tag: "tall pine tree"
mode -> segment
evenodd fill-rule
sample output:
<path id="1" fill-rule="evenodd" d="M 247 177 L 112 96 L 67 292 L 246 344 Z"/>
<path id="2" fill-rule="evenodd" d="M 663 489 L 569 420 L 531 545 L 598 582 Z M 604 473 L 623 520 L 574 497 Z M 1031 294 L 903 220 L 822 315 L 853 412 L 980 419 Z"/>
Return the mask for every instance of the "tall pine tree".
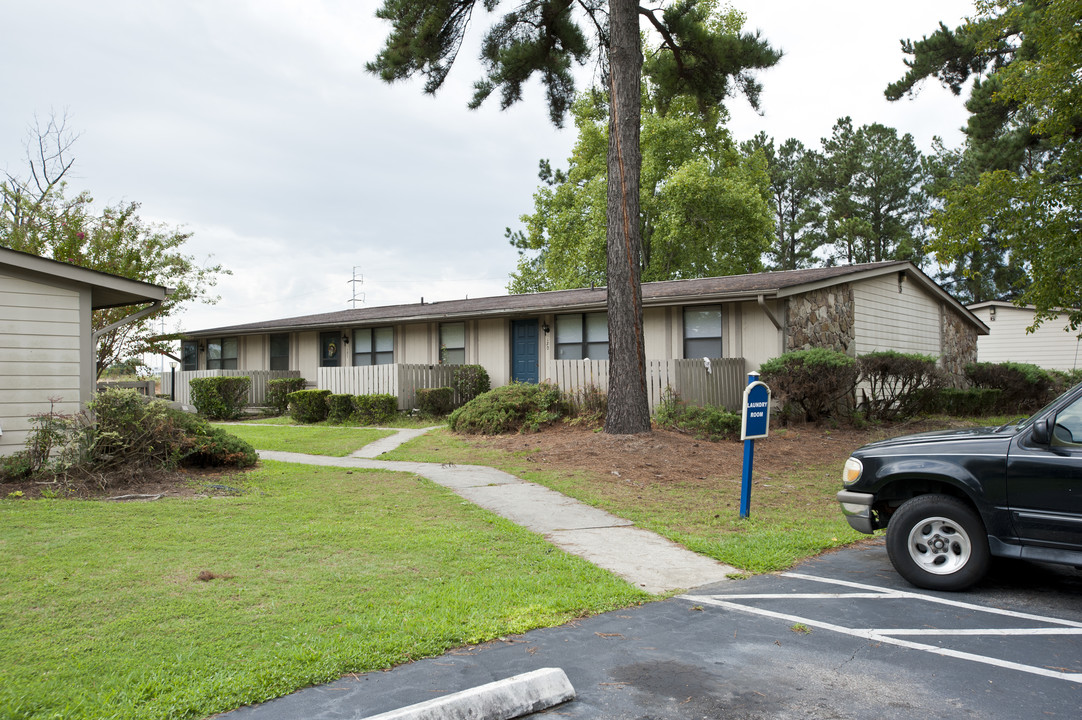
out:
<path id="1" fill-rule="evenodd" d="M 704 108 L 718 105 L 737 89 L 756 107 L 760 88 L 751 71 L 775 64 L 781 56 L 757 35 L 724 33 L 712 0 L 679 0 L 664 8 L 640 6 L 635 0 L 522 0 L 487 30 L 480 53 L 486 76 L 476 83 L 472 106 L 478 106 L 498 89 L 504 109 L 522 98 L 523 84 L 536 72 L 546 87 L 550 117 L 559 126 L 575 96 L 572 67 L 598 56 L 604 68 L 605 84 L 610 96 L 607 207 L 607 265 L 610 354 L 609 410 L 604 430 L 610 433 L 637 433 L 650 431 L 642 322 L 641 275 L 638 261 L 642 246 L 639 212 L 640 147 L 640 79 L 645 61 L 640 51 L 640 15 L 661 40 L 657 51 L 645 64 L 662 100 L 686 94 L 695 98 Z M 389 82 L 419 75 L 425 78 L 425 92 L 435 93 L 444 81 L 459 52 L 477 4 L 495 12 L 500 0 L 386 0 L 376 15 L 391 22 L 392 28 L 382 51 L 367 67 Z"/>

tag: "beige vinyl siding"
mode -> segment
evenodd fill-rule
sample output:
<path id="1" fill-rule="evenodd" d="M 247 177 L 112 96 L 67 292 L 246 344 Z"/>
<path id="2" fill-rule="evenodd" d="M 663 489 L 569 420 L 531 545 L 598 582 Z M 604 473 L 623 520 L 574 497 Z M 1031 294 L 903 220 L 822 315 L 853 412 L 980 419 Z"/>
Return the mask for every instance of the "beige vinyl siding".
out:
<path id="1" fill-rule="evenodd" d="M 238 368 L 253 370 L 269 370 L 269 336 L 265 335 L 252 335 L 239 337 L 239 349 Z"/>
<path id="2" fill-rule="evenodd" d="M 644 308 L 643 318 L 644 326 L 644 342 L 645 356 L 647 360 L 662 360 L 672 358 L 672 329 L 671 316 L 672 308 L 664 307 Z"/>
<path id="3" fill-rule="evenodd" d="M 978 362 L 1009 362 L 1031 363 L 1047 369 L 1069 370 L 1078 368 L 1082 355 L 1082 347 L 1076 334 L 1065 330 L 1066 318 L 1048 319 L 1032 333 L 1027 333 L 1027 328 L 1033 323 L 1034 309 L 996 305 L 995 310 L 995 320 L 991 319 L 991 306 L 975 309 L 974 313 L 989 327 L 990 335 L 978 337 Z"/>
<path id="4" fill-rule="evenodd" d="M 290 338 L 296 340 L 296 368 L 307 381 L 313 385 L 317 382 L 319 362 L 318 332 L 301 332 Z"/>
<path id="5" fill-rule="evenodd" d="M 511 340 L 509 319 L 484 319 L 476 321 L 476 348 L 475 363 L 483 366 L 489 374 L 492 387 L 502 386 L 510 382 L 510 356 Z M 538 339 L 539 373 L 544 364 L 544 343 L 540 320 L 538 320 Z"/>
<path id="6" fill-rule="evenodd" d="M 918 353 L 939 357 L 941 350 L 939 302 L 908 278 L 899 283 L 897 274 L 893 273 L 854 284 L 854 324 L 856 352 L 858 356 L 881 350 L 893 350 L 906 353 Z"/>
<path id="7" fill-rule="evenodd" d="M 757 302 L 745 302 L 740 304 L 738 313 L 739 321 L 738 326 L 741 339 L 739 353 L 735 349 L 723 348 L 725 357 L 744 357 L 746 370 L 757 370 L 763 362 L 781 355 L 783 351 L 783 334 L 773 323 Z M 778 302 L 772 300 L 765 303 L 776 319 L 782 317 Z"/>
<path id="8" fill-rule="evenodd" d="M 401 333 L 401 358 L 396 357 L 396 363 L 405 364 L 434 364 L 433 358 L 435 354 L 434 345 L 438 346 L 438 338 L 434 341 L 432 340 L 429 323 L 416 323 L 407 325 L 399 326 Z"/>
<path id="9" fill-rule="evenodd" d="M 80 292 L 74 289 L 67 289 L 5 274 L 0 276 L 0 430 L 0 454 L 7 454 L 22 449 L 31 426 L 29 416 L 50 411 L 49 398 L 60 398 L 52 409 L 64 413 L 77 413 L 83 388 L 80 377 L 82 348 L 81 337 Z"/>

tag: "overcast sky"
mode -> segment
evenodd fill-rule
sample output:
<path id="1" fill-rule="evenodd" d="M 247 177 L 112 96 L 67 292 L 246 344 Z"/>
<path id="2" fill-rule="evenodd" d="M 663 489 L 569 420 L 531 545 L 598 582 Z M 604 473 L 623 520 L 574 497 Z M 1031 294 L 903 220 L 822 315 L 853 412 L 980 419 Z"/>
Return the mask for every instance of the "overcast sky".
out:
<path id="1" fill-rule="evenodd" d="M 190 308 L 178 321 L 187 330 L 351 308 L 353 268 L 365 281 L 355 287 L 367 306 L 503 294 L 518 255 L 503 236 L 531 206 L 539 158 L 564 166 L 575 139 L 573 126 L 558 131 L 550 125 L 542 88 L 532 84 L 523 103 L 501 113 L 494 102 L 476 112 L 465 109 L 478 73 L 474 57 L 464 52 L 440 95 L 427 97 L 416 82 L 387 86 L 363 69 L 378 51 L 389 27 L 374 17 L 376 2 L 353 0 L 0 0 L 4 41 L 0 61 L 0 169 L 22 175 L 28 131 L 35 119 L 67 113 L 69 128 L 79 133 L 71 186 L 91 191 L 100 203 L 138 200 L 142 216 L 194 232 L 185 249 L 201 260 L 211 256 L 234 272 L 219 282 L 220 303 Z M 736 5 L 748 13 L 747 29 L 755 29 L 786 54 L 777 67 L 763 73 L 762 117 L 750 111 L 741 97 L 729 100 L 732 132 L 738 141 L 763 131 L 781 141 L 792 136 L 815 148 L 840 116 L 850 115 L 857 126 L 877 122 L 909 132 L 925 152 L 936 134 L 957 146 L 965 116 L 962 101 L 932 82 L 914 100 L 886 103 L 882 89 L 905 72 L 898 40 L 931 34 L 941 20 L 953 29 L 973 5 L 955 0 L 912 0 L 904 4 L 857 1 L 760 0 Z M 473 39 L 490 24 L 478 9 Z"/>

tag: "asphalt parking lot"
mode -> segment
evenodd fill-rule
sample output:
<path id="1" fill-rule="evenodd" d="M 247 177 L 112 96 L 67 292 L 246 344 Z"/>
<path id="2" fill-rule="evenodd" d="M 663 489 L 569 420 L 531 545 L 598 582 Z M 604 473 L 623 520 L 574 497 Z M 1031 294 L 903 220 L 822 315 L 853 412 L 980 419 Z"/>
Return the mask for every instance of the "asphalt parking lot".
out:
<path id="1" fill-rule="evenodd" d="M 873 542 L 806 561 L 789 572 L 704 587 L 670 599 L 464 649 L 385 672 L 360 675 L 224 715 L 231 720 L 277 720 L 287 718 L 361 718 L 540 668 L 562 667 L 577 692 L 575 700 L 531 717 L 655 720 L 802 718 L 1078 718 L 1082 713 L 1082 570 L 1020 563 L 998 563 L 983 584 L 967 593 L 935 593 L 914 589 L 893 573 L 881 542 Z"/>

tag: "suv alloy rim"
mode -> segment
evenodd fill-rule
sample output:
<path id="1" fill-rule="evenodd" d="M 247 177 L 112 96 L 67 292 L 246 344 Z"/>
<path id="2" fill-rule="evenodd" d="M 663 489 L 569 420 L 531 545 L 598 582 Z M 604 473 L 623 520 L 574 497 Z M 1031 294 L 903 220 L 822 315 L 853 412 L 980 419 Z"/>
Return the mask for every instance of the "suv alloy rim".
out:
<path id="1" fill-rule="evenodd" d="M 911 559 L 924 571 L 938 575 L 949 575 L 962 569 L 970 558 L 972 546 L 969 536 L 959 524 L 945 517 L 932 517 L 915 524 L 910 531 L 907 545 Z"/>

